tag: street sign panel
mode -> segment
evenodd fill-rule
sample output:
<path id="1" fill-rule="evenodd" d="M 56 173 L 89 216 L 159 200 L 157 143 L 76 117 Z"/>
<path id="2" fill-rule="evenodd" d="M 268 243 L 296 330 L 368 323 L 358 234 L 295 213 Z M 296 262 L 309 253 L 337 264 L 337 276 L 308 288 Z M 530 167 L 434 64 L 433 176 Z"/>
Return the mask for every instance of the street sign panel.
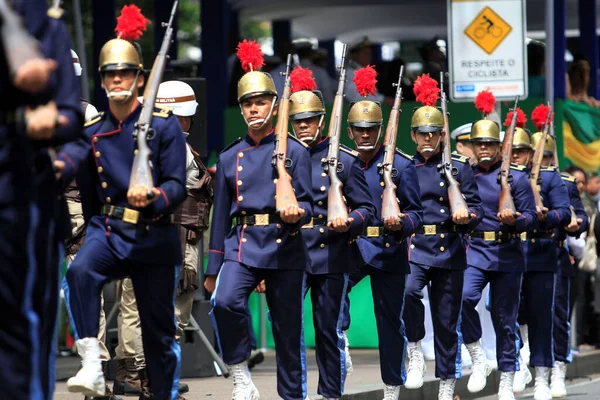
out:
<path id="1" fill-rule="evenodd" d="M 450 75 L 450 93 L 453 101 L 473 101 L 479 91 L 488 89 L 499 99 L 513 99 L 518 94 L 522 99 L 527 97 L 527 67 L 525 37 L 526 30 L 524 0 L 447 0 L 448 6 L 449 67 Z"/>

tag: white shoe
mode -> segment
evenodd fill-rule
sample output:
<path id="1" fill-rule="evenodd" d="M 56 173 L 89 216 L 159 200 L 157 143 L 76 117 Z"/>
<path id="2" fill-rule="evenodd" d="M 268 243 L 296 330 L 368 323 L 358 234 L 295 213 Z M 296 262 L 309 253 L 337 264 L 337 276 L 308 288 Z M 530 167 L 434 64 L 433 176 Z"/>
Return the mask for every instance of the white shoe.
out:
<path id="1" fill-rule="evenodd" d="M 454 398 L 455 379 L 441 379 L 440 382 L 438 394 L 438 400 L 453 400 Z"/>
<path id="2" fill-rule="evenodd" d="M 74 393 L 81 393 L 85 396 L 96 397 L 104 397 L 106 386 L 100 356 L 100 350 L 98 338 L 84 338 L 76 341 L 76 346 L 79 354 L 82 358 L 82 367 L 74 377 L 70 378 L 67 382 L 68 391 Z"/>
<path id="3" fill-rule="evenodd" d="M 566 371 L 567 367 L 566 363 L 558 361 L 555 361 L 554 366 L 552 369 L 551 378 L 551 382 L 550 386 L 551 394 L 553 398 L 558 398 L 567 397 L 567 392 L 565 382 Z"/>
<path id="4" fill-rule="evenodd" d="M 478 392 L 484 389 L 486 385 L 487 377 L 491 372 L 491 371 L 484 352 L 479 341 L 467 345 L 467 348 L 472 360 L 472 372 L 468 382 L 468 388 L 469 392 L 474 393 Z"/>
<path id="5" fill-rule="evenodd" d="M 513 390 L 515 393 L 519 393 L 523 391 L 527 385 L 532 381 L 532 376 L 530 371 L 526 364 L 525 364 L 522 359 L 519 355 L 519 360 L 520 370 L 515 372 L 514 384 L 513 385 Z"/>
<path id="6" fill-rule="evenodd" d="M 513 389 L 515 371 L 511 371 L 509 372 L 501 372 L 498 396 L 497 395 L 498 400 L 515 400 Z"/>
<path id="7" fill-rule="evenodd" d="M 417 389 L 423 387 L 424 378 L 424 374 L 426 370 L 426 366 L 423 353 L 421 347 L 421 341 L 414 343 L 408 343 L 407 347 L 409 364 L 408 365 L 407 378 L 404 386 L 408 389 Z"/>
<path id="8" fill-rule="evenodd" d="M 397 386 L 387 385 L 387 383 L 384 387 L 384 395 L 383 400 L 397 400 L 399 399 L 400 389 L 401 386 Z"/>
<path id="9" fill-rule="evenodd" d="M 528 331 L 528 326 L 526 325 L 521 325 L 519 328 L 523 345 L 523 346 L 520 350 L 520 356 L 521 356 L 524 363 L 528 366 L 530 365 L 530 351 Z"/>
<path id="10" fill-rule="evenodd" d="M 549 382 L 550 369 L 547 367 L 535 367 L 535 381 L 534 396 L 534 400 L 551 400 L 552 396 L 548 380 Z"/>
<path id="11" fill-rule="evenodd" d="M 231 374 L 233 378 L 234 387 L 232 396 L 232 400 L 259 400 L 259 393 L 252 381 L 247 362 L 242 363 L 230 366 Z"/>
<path id="12" fill-rule="evenodd" d="M 344 350 L 345 352 L 346 366 L 346 370 L 347 376 L 349 376 L 353 374 L 353 365 L 349 350 L 349 343 L 346 331 L 343 331 L 343 333 L 345 344 Z"/>

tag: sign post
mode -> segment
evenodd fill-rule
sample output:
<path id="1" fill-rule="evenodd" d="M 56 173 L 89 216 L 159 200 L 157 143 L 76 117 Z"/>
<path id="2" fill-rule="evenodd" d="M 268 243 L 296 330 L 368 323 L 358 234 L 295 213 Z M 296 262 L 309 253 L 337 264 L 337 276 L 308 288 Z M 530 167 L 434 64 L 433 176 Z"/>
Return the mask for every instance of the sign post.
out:
<path id="1" fill-rule="evenodd" d="M 473 101 L 478 93 L 483 90 L 490 90 L 498 100 L 511 100 L 518 95 L 523 99 L 527 97 L 527 67 L 525 37 L 526 30 L 525 5 L 524 0 L 447 0 L 449 50 L 450 92 L 452 101 Z"/>

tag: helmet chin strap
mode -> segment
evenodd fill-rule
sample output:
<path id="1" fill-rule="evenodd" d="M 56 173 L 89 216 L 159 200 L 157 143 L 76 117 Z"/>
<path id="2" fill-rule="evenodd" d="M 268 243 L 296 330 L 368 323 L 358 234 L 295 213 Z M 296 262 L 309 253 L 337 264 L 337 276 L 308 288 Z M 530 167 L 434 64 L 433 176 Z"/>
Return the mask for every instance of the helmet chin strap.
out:
<path id="1" fill-rule="evenodd" d="M 422 154 L 427 155 L 429 155 L 434 152 L 439 148 L 441 141 L 441 134 L 434 147 L 430 148 L 422 148 L 419 146 L 417 146 L 417 150 Z"/>
<path id="2" fill-rule="evenodd" d="M 138 69 L 135 77 L 129 90 L 125 91 L 113 92 L 112 90 L 110 93 L 106 87 L 104 89 L 106 93 L 108 99 L 120 103 L 127 101 L 132 96 L 133 92 L 133 88 L 136 86 L 137 82 L 140 72 Z M 121 99 L 117 99 L 117 97 L 124 97 Z"/>
<path id="3" fill-rule="evenodd" d="M 247 119 L 243 114 L 243 111 L 242 114 L 244 120 L 248 127 L 253 129 L 254 130 L 258 130 L 264 127 L 268 120 L 270 120 L 275 104 L 277 96 L 276 97 L 274 94 L 272 103 L 268 114 L 266 118 L 262 119 L 258 119 L 249 123 Z M 242 108 L 241 103 L 240 105 L 240 111 Z"/>
<path id="4" fill-rule="evenodd" d="M 382 131 L 382 125 L 380 125 L 379 128 L 378 134 L 376 140 L 373 145 L 363 146 L 365 145 L 359 145 L 357 141 L 353 138 L 354 141 L 358 150 L 363 150 L 367 151 L 374 150 L 376 147 L 379 141 Z"/>
<path id="5" fill-rule="evenodd" d="M 498 146 L 496 150 L 496 151 L 493 156 L 490 157 L 478 158 L 479 163 L 480 162 L 489 162 L 495 159 L 497 156 L 500 150 L 500 146 Z"/>
<path id="6" fill-rule="evenodd" d="M 308 145 L 310 145 L 317 140 L 322 131 L 322 125 L 324 117 L 325 116 L 321 114 L 319 122 L 318 127 L 313 137 L 299 138 L 293 126 L 292 124 L 292 129 L 295 136 L 301 141 Z"/>

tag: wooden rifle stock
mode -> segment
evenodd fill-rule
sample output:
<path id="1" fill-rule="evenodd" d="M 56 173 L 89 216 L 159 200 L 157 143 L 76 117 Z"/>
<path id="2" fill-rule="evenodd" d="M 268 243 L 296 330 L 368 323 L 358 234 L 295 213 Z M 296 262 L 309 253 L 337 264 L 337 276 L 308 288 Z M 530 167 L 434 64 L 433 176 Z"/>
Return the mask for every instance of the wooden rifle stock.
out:
<path id="1" fill-rule="evenodd" d="M 401 66 L 398 83 L 393 85 L 397 87 L 393 105 L 388 122 L 384 139 L 384 152 L 383 163 L 378 165 L 380 174 L 382 175 L 384 186 L 382 198 L 382 212 L 381 217 L 383 221 L 392 217 L 398 217 L 401 212 L 396 193 L 397 187 L 393 181 L 392 176 L 396 147 L 397 131 L 399 120 L 401 113 L 402 91 L 401 83 L 405 66 Z"/>
<path id="2" fill-rule="evenodd" d="M 348 209 L 342 193 L 343 185 L 338 176 L 339 151 L 342 121 L 346 74 L 345 63 L 347 45 L 345 43 L 343 46 L 341 63 L 339 67 L 340 71 L 338 82 L 338 88 L 335 97 L 330 121 L 328 134 L 330 142 L 327 157 L 322 160 L 323 171 L 329 175 L 330 185 L 328 192 L 328 199 L 327 216 L 328 222 L 341 217 L 346 223 L 348 219 Z"/>
<path id="3" fill-rule="evenodd" d="M 540 139 L 537 144 L 533 157 L 532 162 L 532 166 L 529 178 L 530 183 L 534 196 L 536 207 L 541 210 L 543 209 L 543 201 L 541 197 L 540 179 L 539 175 L 541 167 L 541 163 L 543 158 L 544 148 L 547 141 L 547 137 L 548 133 L 550 117 L 552 113 L 549 111 Z"/>
<path id="4" fill-rule="evenodd" d="M 452 164 L 449 122 L 447 108 L 447 98 L 444 89 L 444 72 L 440 73 L 441 104 L 442 112 L 444 119 L 444 128 L 442 156 L 442 164 L 440 167 L 440 171 L 444 176 L 447 183 L 450 212 L 452 216 L 459 211 L 463 209 L 468 210 L 468 206 L 460 189 L 460 185 L 455 177 L 458 173 L 457 169 Z"/>
<path id="5" fill-rule="evenodd" d="M 175 0 L 172 9 L 169 21 L 166 25 L 166 31 L 158 54 L 155 59 L 153 66 L 144 91 L 142 110 L 139 119 L 135 125 L 133 134 L 137 141 L 138 151 L 134 158 L 130 179 L 130 188 L 139 184 L 146 186 L 148 190 L 147 198 L 151 200 L 154 196 L 152 189 L 154 185 L 152 173 L 152 169 L 150 163 L 151 151 L 147 144 L 147 137 L 151 130 L 151 124 L 158 90 L 167 62 L 169 48 L 171 44 L 173 35 L 173 23 L 179 0 Z"/>
<path id="6" fill-rule="evenodd" d="M 517 212 L 512 195 L 510 184 L 512 180 L 512 176 L 510 174 L 510 168 L 512 156 L 512 148 L 514 133 L 517 121 L 517 107 L 519 99 L 518 95 L 515 100 L 515 105 L 513 109 L 513 113 L 511 123 L 505 135 L 502 147 L 502 162 L 498 177 L 501 188 L 498 211 L 501 212 L 507 209 L 512 211 L 513 216 L 516 216 Z"/>
<path id="7" fill-rule="evenodd" d="M 288 53 L 283 94 L 279 104 L 278 111 L 277 121 L 275 129 L 275 148 L 272 163 L 276 168 L 278 175 L 276 186 L 276 211 L 278 212 L 290 205 L 298 205 L 291 182 L 291 178 L 287 172 L 286 166 L 287 154 L 288 124 L 289 119 L 290 97 L 291 90 L 289 77 L 292 59 L 292 56 Z"/>

